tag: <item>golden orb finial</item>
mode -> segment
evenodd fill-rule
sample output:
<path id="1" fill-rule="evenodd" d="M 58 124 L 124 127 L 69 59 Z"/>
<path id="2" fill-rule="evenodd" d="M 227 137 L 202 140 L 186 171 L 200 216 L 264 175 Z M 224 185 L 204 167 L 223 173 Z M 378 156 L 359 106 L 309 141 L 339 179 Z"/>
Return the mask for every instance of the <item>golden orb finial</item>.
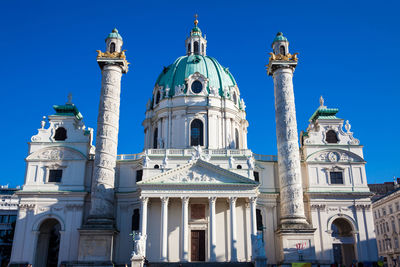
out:
<path id="1" fill-rule="evenodd" d="M 197 17 L 198 19 L 198 14 L 195 14 L 194 17 L 195 17 L 194 24 L 196 28 L 198 24 L 198 22 Z"/>

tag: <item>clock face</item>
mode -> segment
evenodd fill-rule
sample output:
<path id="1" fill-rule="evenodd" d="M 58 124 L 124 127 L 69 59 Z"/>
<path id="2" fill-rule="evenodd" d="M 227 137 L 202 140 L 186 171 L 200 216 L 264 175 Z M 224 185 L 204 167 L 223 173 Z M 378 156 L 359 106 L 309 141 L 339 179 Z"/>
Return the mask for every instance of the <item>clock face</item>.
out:
<path id="1" fill-rule="evenodd" d="M 191 86 L 191 89 L 193 93 L 198 94 L 202 91 L 203 87 L 203 86 L 201 82 L 196 80 L 196 81 L 193 82 Z"/>

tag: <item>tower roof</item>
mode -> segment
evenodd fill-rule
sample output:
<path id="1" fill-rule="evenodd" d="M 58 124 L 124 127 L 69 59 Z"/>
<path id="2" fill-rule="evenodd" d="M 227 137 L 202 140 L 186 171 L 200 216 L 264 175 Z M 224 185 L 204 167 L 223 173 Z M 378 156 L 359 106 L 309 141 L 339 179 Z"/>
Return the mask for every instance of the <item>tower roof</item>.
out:
<path id="1" fill-rule="evenodd" d="M 119 34 L 117 29 L 115 28 L 114 28 L 111 33 L 107 36 L 106 40 L 109 38 L 116 38 L 122 40 L 123 40 L 120 34 Z"/>
<path id="2" fill-rule="evenodd" d="M 288 41 L 286 37 L 284 37 L 282 32 L 278 32 L 276 36 L 273 41 L 273 43 L 278 41 L 282 41 L 286 42 Z"/>
<path id="3" fill-rule="evenodd" d="M 324 105 L 324 100 L 322 96 L 320 98 L 320 105 L 310 118 L 309 121 L 312 122 L 313 122 L 318 119 L 341 119 L 335 116 L 338 113 L 339 109 L 337 108 L 328 108 L 325 106 Z"/>

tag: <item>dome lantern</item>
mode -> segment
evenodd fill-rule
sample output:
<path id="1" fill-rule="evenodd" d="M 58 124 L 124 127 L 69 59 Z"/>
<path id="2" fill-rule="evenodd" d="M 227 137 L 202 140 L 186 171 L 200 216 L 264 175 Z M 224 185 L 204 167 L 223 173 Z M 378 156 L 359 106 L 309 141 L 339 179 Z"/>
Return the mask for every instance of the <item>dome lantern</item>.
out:
<path id="1" fill-rule="evenodd" d="M 123 43 L 122 36 L 119 34 L 117 29 L 115 27 L 110 34 L 107 37 L 105 41 L 106 43 L 106 51 L 110 53 L 119 52 L 121 52 L 122 47 Z"/>
<path id="2" fill-rule="evenodd" d="M 283 34 L 282 32 L 278 32 L 276 36 L 273 41 L 272 46 L 274 54 L 276 55 L 280 54 L 285 55 L 289 54 L 289 43 L 287 39 Z"/>
<path id="3" fill-rule="evenodd" d="M 206 55 L 206 51 L 207 43 L 206 39 L 202 37 L 202 33 L 199 27 L 198 26 L 198 16 L 197 14 L 195 15 L 194 26 L 190 32 L 190 36 L 186 39 L 185 44 L 187 53 L 185 54 L 190 55 L 196 54 L 194 55 L 201 55 L 205 56 Z"/>

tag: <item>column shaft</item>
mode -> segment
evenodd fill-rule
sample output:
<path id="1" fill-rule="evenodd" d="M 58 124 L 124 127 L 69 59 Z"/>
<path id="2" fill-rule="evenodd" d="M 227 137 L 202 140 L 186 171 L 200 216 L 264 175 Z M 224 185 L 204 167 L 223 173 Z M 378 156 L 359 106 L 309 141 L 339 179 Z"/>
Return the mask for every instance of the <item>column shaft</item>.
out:
<path id="1" fill-rule="evenodd" d="M 161 229 L 161 258 L 160 256 L 161 261 L 167 261 L 168 257 L 167 255 L 168 251 L 167 245 L 168 243 L 168 206 L 169 198 L 167 197 L 162 197 L 161 200 L 162 207 L 161 208 L 161 224 L 162 222 Z"/>
<path id="2" fill-rule="evenodd" d="M 236 202 L 237 198 L 235 197 L 231 197 L 229 198 L 230 204 L 230 215 L 231 235 L 231 260 L 232 262 L 236 262 L 237 260 L 237 236 L 236 217 Z"/>
<path id="3" fill-rule="evenodd" d="M 188 229 L 188 209 L 189 197 L 181 197 L 182 201 L 182 227 L 181 231 L 182 245 L 182 251 L 181 260 L 184 261 L 188 261 L 189 248 Z"/>
<path id="4" fill-rule="evenodd" d="M 252 236 L 256 236 L 257 234 L 257 229 L 256 212 L 256 202 L 257 198 L 255 197 L 251 197 L 249 198 L 250 202 L 250 208 L 251 226 L 251 234 Z"/>
<path id="5" fill-rule="evenodd" d="M 303 196 L 302 182 L 300 164 L 298 137 L 293 87 L 293 68 L 283 66 L 274 71 L 273 75 L 274 83 L 275 105 L 276 133 L 277 137 L 278 159 L 278 165 L 280 186 L 281 220 L 282 225 L 289 224 L 308 224 L 305 218 Z"/>
<path id="6" fill-rule="evenodd" d="M 209 228 L 210 236 L 210 245 L 209 243 L 210 249 L 210 254 L 209 261 L 214 262 L 216 261 L 216 251 L 215 253 L 216 247 L 216 235 L 215 208 L 216 197 L 209 197 L 209 213 L 210 220 L 209 224 L 210 230 Z"/>
<path id="7" fill-rule="evenodd" d="M 141 218 L 140 229 L 140 233 L 143 235 L 141 236 L 146 236 L 147 234 L 147 223 L 148 205 L 148 197 L 141 197 Z"/>
<path id="8" fill-rule="evenodd" d="M 121 78 L 123 69 L 117 65 L 110 64 L 104 66 L 102 70 L 102 84 L 97 123 L 96 144 L 94 168 L 94 183 L 91 195 L 91 201 L 90 218 L 111 219 L 114 217 L 114 182 L 117 150 L 119 122 L 120 94 Z"/>

